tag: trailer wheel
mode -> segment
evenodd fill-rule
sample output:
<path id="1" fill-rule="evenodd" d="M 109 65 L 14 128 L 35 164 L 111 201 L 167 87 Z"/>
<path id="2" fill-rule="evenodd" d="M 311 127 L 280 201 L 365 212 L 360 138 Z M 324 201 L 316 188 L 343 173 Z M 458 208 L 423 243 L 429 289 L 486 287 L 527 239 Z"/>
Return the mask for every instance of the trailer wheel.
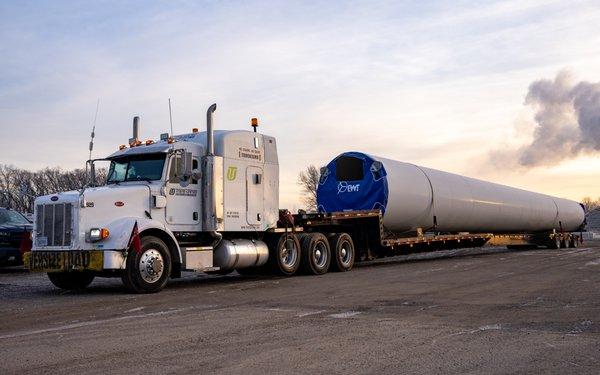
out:
<path id="1" fill-rule="evenodd" d="M 324 274 L 328 271 L 331 261 L 331 250 L 326 236 L 318 232 L 310 233 L 303 236 L 301 245 L 302 249 L 301 266 L 304 272 L 309 274 L 320 275 Z"/>
<path id="2" fill-rule="evenodd" d="M 153 236 L 144 236 L 141 241 L 141 251 L 136 251 L 130 248 L 126 261 L 126 270 L 122 277 L 123 284 L 131 291 L 138 293 L 153 293 L 162 290 L 165 286 L 170 275 L 172 266 L 170 253 L 168 248 L 162 240 Z"/>
<path id="3" fill-rule="evenodd" d="M 88 272 L 51 272 L 47 274 L 50 280 L 56 287 L 67 290 L 77 290 L 86 288 L 94 280 L 94 275 Z"/>
<path id="4" fill-rule="evenodd" d="M 559 236 L 555 235 L 553 238 L 549 239 L 548 246 L 548 248 L 553 249 L 560 249 L 561 245 L 561 241 Z"/>
<path id="5" fill-rule="evenodd" d="M 578 237 L 572 236 L 571 235 L 569 242 L 569 247 L 572 248 L 577 248 L 579 243 L 579 241 Z"/>
<path id="6" fill-rule="evenodd" d="M 332 270 L 341 272 L 350 271 L 353 267 L 355 259 L 355 247 L 351 236 L 346 233 L 340 233 L 329 237 L 332 256 L 331 267 Z"/>
<path id="7" fill-rule="evenodd" d="M 296 235 L 292 233 L 286 233 L 281 235 L 273 237 L 267 240 L 267 243 L 269 251 L 269 258 L 268 263 L 272 271 L 275 273 L 286 276 L 290 276 L 296 273 L 300 265 L 300 261 L 301 245 Z"/>

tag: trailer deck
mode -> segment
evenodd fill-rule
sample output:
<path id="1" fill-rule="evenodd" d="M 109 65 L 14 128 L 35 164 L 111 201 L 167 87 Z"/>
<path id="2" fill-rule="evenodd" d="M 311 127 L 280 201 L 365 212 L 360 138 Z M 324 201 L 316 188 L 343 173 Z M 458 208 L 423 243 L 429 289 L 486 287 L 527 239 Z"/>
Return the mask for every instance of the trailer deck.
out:
<path id="1" fill-rule="evenodd" d="M 479 247 L 484 245 L 497 246 L 526 246 L 547 245 L 551 239 L 558 238 L 567 243 L 566 245 L 557 247 L 567 247 L 571 234 L 567 233 L 477 233 L 462 232 L 456 233 L 441 233 L 420 228 L 415 231 L 400 233 L 395 233 L 386 229 L 383 223 L 383 216 L 380 210 L 363 210 L 326 213 L 306 213 L 294 215 L 296 226 L 291 229 L 298 232 L 304 231 L 339 232 L 341 227 L 346 229 L 361 245 L 358 249 L 364 249 L 361 260 L 370 260 L 376 257 L 397 255 L 398 252 L 404 253 L 414 251 L 427 251 L 449 249 L 464 247 Z"/>

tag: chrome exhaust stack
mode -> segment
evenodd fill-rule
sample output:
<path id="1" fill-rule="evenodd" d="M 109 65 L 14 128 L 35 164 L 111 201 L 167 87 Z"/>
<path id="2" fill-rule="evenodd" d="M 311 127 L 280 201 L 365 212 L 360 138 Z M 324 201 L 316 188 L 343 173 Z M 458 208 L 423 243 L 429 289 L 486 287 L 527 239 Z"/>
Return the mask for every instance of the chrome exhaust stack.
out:
<path id="1" fill-rule="evenodd" d="M 213 118 L 213 114 L 217 108 L 217 104 L 215 103 L 208 108 L 207 113 L 207 130 L 206 139 L 207 137 L 206 146 L 206 156 L 210 156 L 214 155 L 214 139 Z"/>
<path id="2" fill-rule="evenodd" d="M 222 157 L 215 156 L 214 138 L 213 115 L 217 107 L 216 103 L 210 106 L 207 111 L 206 149 L 204 157 L 202 159 L 202 226 L 204 231 L 209 232 L 214 239 L 213 247 L 217 247 L 221 241 L 222 235 L 217 232 L 219 229 L 219 216 L 217 200 L 217 191 L 222 189 L 222 181 L 219 181 L 222 171 L 222 166 L 223 162 Z"/>

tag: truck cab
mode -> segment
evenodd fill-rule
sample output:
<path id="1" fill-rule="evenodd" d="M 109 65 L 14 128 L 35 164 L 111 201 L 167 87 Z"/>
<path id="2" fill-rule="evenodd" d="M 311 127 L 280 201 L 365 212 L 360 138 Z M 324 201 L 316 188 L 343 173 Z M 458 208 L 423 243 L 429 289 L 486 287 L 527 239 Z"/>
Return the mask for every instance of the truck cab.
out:
<path id="1" fill-rule="evenodd" d="M 278 189 L 279 169 L 275 138 L 254 131 L 236 130 L 212 130 L 213 104 L 207 113 L 207 130 L 203 132 L 193 129 L 191 133 L 176 135 L 163 134 L 159 139 L 142 142 L 137 133 L 137 122 L 128 146 L 124 145 L 105 159 L 110 162 L 106 183 L 101 186 L 89 186 L 77 191 L 63 192 L 36 198 L 35 204 L 32 252 L 27 257 L 26 262 L 31 270 L 48 272 L 51 282 L 62 288 L 71 289 L 87 286 L 95 276 L 121 276 L 126 286 L 135 291 L 150 292 L 160 290 L 169 277 L 178 277 L 182 270 L 227 272 L 236 269 L 263 266 L 269 255 L 268 247 L 262 240 L 264 233 L 275 230 L 278 218 Z M 89 161 L 90 169 L 94 175 L 96 161 Z"/>

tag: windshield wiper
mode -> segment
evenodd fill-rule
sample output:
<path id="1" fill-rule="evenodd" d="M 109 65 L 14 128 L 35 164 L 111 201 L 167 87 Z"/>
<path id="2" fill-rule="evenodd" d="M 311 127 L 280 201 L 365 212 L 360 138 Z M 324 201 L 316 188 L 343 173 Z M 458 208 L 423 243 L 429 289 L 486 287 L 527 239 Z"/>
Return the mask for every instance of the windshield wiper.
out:
<path id="1" fill-rule="evenodd" d="M 145 181 L 149 183 L 152 183 L 152 180 L 146 177 L 138 176 L 136 178 L 128 179 L 124 180 L 127 181 Z"/>

